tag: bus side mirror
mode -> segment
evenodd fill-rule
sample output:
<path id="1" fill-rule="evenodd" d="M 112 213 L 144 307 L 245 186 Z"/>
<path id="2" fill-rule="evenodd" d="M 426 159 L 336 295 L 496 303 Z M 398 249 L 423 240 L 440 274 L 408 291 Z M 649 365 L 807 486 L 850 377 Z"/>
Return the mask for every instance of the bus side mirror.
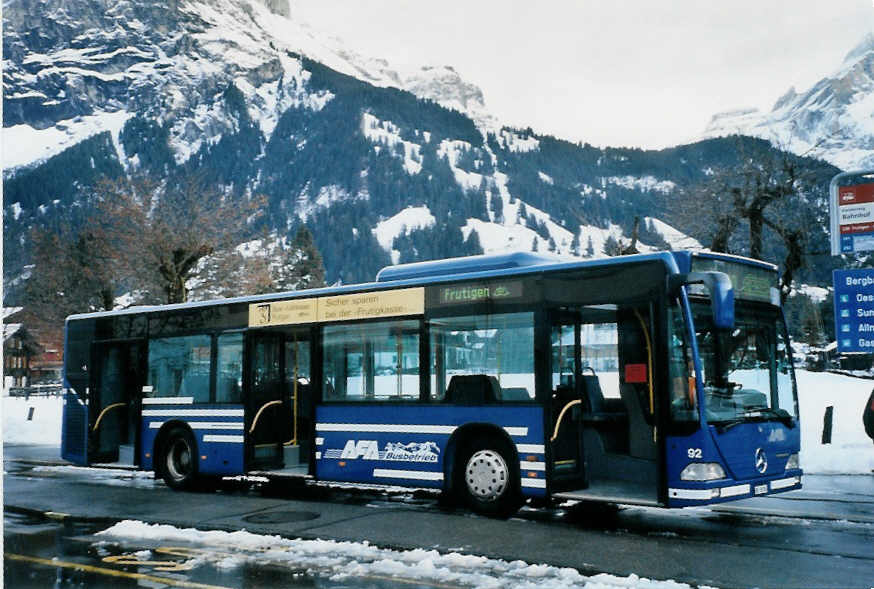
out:
<path id="1" fill-rule="evenodd" d="M 735 323 L 734 300 L 734 293 L 730 278 L 726 273 L 715 271 L 706 271 L 704 272 L 692 272 L 687 274 L 671 275 L 669 279 L 669 294 L 674 295 L 681 286 L 691 284 L 703 284 L 708 291 L 711 302 L 712 318 L 715 328 L 733 328 Z"/>

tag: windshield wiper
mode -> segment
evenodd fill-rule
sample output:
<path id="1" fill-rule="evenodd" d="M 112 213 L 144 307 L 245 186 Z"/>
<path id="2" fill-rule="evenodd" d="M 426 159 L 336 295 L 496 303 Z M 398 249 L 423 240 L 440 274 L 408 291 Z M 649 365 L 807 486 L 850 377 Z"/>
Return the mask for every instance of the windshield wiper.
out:
<path id="1" fill-rule="evenodd" d="M 747 422 L 746 418 L 736 418 L 729 420 L 722 421 L 712 424 L 716 426 L 717 430 L 720 434 L 737 425 Z"/>
<path id="2" fill-rule="evenodd" d="M 775 418 L 788 427 L 793 428 L 795 425 L 795 421 L 789 413 L 781 409 L 774 409 L 767 407 L 756 407 L 746 409 L 742 415 L 731 419 L 710 423 L 716 426 L 719 433 L 723 433 L 735 426 L 744 423 L 748 423 L 756 421 L 749 418 L 761 418 L 761 420 L 767 420 Z"/>
<path id="3" fill-rule="evenodd" d="M 745 409 L 744 416 L 747 417 L 768 416 L 772 418 L 775 418 L 788 427 L 792 428 L 795 424 L 793 417 L 788 412 L 783 409 L 776 409 L 768 407 L 754 407 L 754 408 Z"/>

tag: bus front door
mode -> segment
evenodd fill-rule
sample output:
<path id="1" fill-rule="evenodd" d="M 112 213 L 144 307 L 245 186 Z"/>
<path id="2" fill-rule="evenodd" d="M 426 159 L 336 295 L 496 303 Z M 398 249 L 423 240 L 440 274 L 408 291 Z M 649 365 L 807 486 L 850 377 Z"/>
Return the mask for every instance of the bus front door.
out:
<path id="1" fill-rule="evenodd" d="M 94 417 L 89 426 L 89 462 L 134 465 L 137 449 L 141 403 L 141 390 L 143 382 L 141 367 L 141 345 L 136 342 L 109 342 L 94 344 L 93 356 L 97 369 L 93 374 L 92 393 L 89 402 L 89 414 Z"/>
<path id="2" fill-rule="evenodd" d="M 310 397 L 309 393 L 310 347 L 308 335 L 289 331 L 258 333 L 250 337 L 249 352 L 249 390 L 245 404 L 245 418 L 247 457 L 247 470 L 273 470 L 282 469 L 294 471 L 307 470 L 310 447 Z"/>

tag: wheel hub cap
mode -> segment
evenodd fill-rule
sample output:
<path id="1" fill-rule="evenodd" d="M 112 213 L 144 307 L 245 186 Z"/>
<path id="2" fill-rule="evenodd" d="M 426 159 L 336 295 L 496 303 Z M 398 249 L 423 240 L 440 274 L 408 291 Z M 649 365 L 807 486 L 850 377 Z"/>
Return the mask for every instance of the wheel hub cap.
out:
<path id="1" fill-rule="evenodd" d="M 190 470 L 191 466 L 191 452 L 187 444 L 181 441 L 177 441 L 171 448 L 167 455 L 167 466 L 170 473 L 173 478 L 178 480 L 184 478 Z"/>
<path id="2" fill-rule="evenodd" d="M 473 454 L 469 460 L 465 472 L 465 479 L 468 490 L 473 496 L 486 501 L 493 501 L 501 497 L 507 488 L 509 476 L 509 470 L 506 463 L 500 454 L 492 450 L 480 450 Z"/>

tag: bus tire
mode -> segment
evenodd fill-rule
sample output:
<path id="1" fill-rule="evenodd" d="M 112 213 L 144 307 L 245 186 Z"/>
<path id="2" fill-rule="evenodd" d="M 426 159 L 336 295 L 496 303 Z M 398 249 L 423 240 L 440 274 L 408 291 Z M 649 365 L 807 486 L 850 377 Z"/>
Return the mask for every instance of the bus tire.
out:
<path id="1" fill-rule="evenodd" d="M 176 427 L 168 433 L 161 448 L 158 461 L 161 475 L 167 486 L 175 490 L 194 490 L 198 481 L 197 456 L 197 448 L 195 440 L 188 428 Z"/>
<path id="2" fill-rule="evenodd" d="M 518 468 L 514 468 L 511 458 L 513 453 L 506 443 L 493 437 L 475 439 L 461 455 L 458 464 L 456 483 L 456 488 L 466 504 L 476 513 L 494 517 L 508 517 L 517 511 L 521 504 L 521 496 L 519 491 Z"/>

